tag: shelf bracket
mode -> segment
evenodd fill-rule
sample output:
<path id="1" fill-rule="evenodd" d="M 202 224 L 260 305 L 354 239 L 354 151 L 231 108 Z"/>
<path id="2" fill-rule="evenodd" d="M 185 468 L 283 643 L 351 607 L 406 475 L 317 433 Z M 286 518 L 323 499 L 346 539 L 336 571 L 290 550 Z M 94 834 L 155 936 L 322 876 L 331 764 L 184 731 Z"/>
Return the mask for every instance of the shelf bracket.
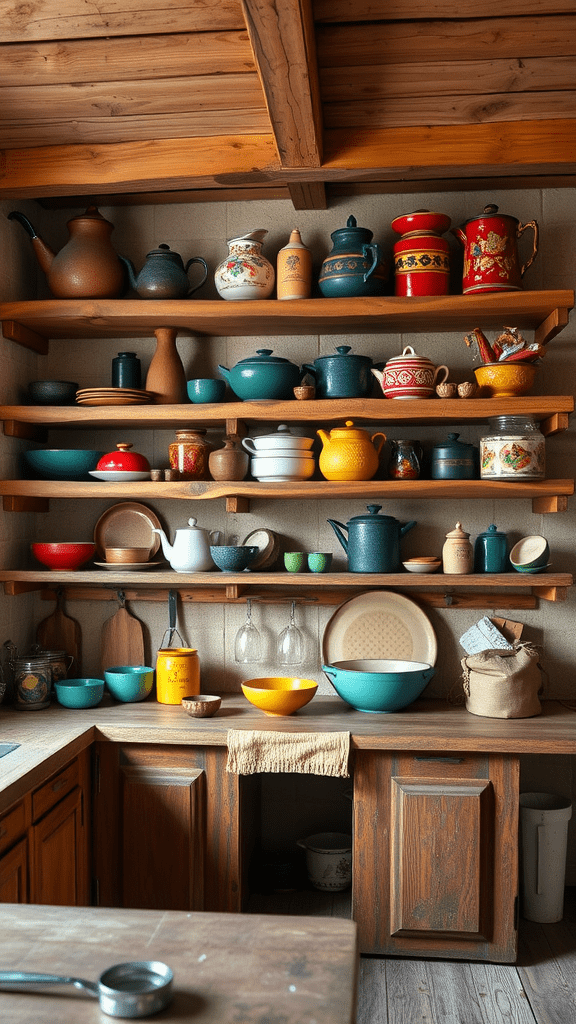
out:
<path id="1" fill-rule="evenodd" d="M 49 500 L 45 498 L 28 497 L 7 495 L 2 497 L 3 510 L 6 512 L 27 512 L 44 513 L 49 511 Z"/>
<path id="2" fill-rule="evenodd" d="M 226 513 L 246 513 L 250 511 L 250 502 L 249 498 L 242 496 L 228 496 L 226 499 Z"/>
<path id="3" fill-rule="evenodd" d="M 13 420 L 5 420 L 3 426 L 3 431 L 6 436 L 41 442 L 47 441 L 48 431 L 41 427 L 35 425 Z"/>
<path id="4" fill-rule="evenodd" d="M 553 310 L 539 326 L 535 329 L 534 340 L 538 345 L 544 346 L 567 326 L 569 318 L 569 310 L 561 307 Z"/>
<path id="5" fill-rule="evenodd" d="M 566 413 L 555 413 L 540 422 L 540 431 L 545 437 L 567 430 L 569 425 L 569 415 Z"/>
<path id="6" fill-rule="evenodd" d="M 567 495 L 553 495 L 549 496 L 543 496 L 532 498 L 532 511 L 537 514 L 563 512 L 567 510 L 568 500 Z"/>
<path id="7" fill-rule="evenodd" d="M 17 596 L 24 593 L 28 593 L 43 590 L 45 584 L 41 583 L 30 583 L 15 581 L 7 581 L 3 583 L 4 594 L 7 596 Z"/>
<path id="8" fill-rule="evenodd" d="M 2 321 L 2 328 L 4 337 L 17 343 L 24 347 L 29 348 L 40 354 L 44 355 L 48 353 L 49 343 L 49 339 L 15 321 Z"/>
<path id="9" fill-rule="evenodd" d="M 551 602 L 561 602 L 566 601 L 568 592 L 567 588 L 563 587 L 532 587 L 532 593 L 542 599 Z"/>

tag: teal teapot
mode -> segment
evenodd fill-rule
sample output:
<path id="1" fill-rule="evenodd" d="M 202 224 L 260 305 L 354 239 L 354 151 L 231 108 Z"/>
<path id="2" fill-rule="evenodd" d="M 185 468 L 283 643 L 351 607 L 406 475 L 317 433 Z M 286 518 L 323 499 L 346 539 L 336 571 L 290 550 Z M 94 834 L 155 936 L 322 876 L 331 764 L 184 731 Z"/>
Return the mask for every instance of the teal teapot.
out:
<path id="1" fill-rule="evenodd" d="M 390 515 L 379 515 L 381 505 L 368 505 L 366 514 L 355 516 L 346 525 L 331 519 L 327 520 L 333 529 L 348 557 L 348 568 L 350 572 L 371 573 L 392 573 L 401 571 L 400 540 L 417 522 L 413 521 L 403 524 Z"/>
<path id="2" fill-rule="evenodd" d="M 333 249 L 322 264 L 319 279 L 319 287 L 324 297 L 380 296 L 388 292 L 389 266 L 379 245 L 372 242 L 373 233 L 366 228 L 358 227 L 355 217 L 349 216 L 346 227 L 335 231 L 331 235 Z"/>
<path id="3" fill-rule="evenodd" d="M 208 277 L 208 267 L 203 257 L 191 257 L 184 266 L 180 253 L 170 250 L 169 245 L 163 243 L 147 254 L 146 261 L 141 271 L 137 275 L 131 260 L 121 255 L 121 260 L 127 268 L 130 284 L 140 297 L 147 299 L 178 299 L 187 297 L 200 288 Z M 205 269 L 202 278 L 198 284 L 191 286 L 188 276 L 188 268 L 194 264 L 199 264 Z"/>

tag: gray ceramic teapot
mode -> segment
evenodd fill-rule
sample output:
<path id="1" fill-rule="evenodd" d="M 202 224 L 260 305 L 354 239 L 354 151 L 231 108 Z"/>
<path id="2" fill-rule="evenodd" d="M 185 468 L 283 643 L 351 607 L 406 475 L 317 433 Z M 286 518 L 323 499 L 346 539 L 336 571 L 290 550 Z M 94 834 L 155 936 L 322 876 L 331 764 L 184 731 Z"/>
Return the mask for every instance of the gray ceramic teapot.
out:
<path id="1" fill-rule="evenodd" d="M 400 540 L 417 522 L 413 521 L 403 524 L 391 516 L 378 514 L 382 506 L 368 505 L 366 514 L 354 517 L 345 525 L 335 520 L 328 519 L 348 557 L 348 569 L 352 572 L 375 573 L 393 573 L 401 570 Z"/>
<path id="2" fill-rule="evenodd" d="M 177 299 L 189 296 L 203 285 L 208 275 L 208 267 L 203 257 L 192 257 L 184 264 L 180 254 L 171 250 L 167 244 L 161 243 L 158 248 L 147 253 L 146 261 L 140 272 L 136 274 L 132 261 L 124 256 L 119 257 L 127 269 L 131 286 L 141 298 L 158 299 Z M 201 281 L 192 287 L 188 277 L 188 268 L 194 264 L 200 264 L 205 269 Z"/>

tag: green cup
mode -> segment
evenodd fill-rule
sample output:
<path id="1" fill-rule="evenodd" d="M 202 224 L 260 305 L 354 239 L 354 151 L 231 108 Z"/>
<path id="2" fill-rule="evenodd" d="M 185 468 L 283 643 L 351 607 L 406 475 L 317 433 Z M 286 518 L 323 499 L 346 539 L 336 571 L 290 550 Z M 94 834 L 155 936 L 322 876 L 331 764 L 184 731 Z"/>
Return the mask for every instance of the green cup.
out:
<path id="1" fill-rule="evenodd" d="M 308 554 L 307 558 L 309 570 L 317 573 L 328 572 L 330 569 L 332 561 L 332 553 L 320 552 L 313 552 Z"/>
<path id="2" fill-rule="evenodd" d="M 288 552 L 284 553 L 284 565 L 288 572 L 302 572 L 307 570 L 307 556 L 306 552 L 298 552 Z"/>

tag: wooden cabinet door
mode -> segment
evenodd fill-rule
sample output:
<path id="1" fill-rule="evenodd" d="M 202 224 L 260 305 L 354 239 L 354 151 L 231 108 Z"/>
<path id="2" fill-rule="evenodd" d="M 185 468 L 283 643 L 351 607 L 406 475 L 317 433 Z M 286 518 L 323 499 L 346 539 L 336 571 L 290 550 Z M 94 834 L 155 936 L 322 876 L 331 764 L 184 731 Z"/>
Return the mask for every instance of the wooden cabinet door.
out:
<path id="1" fill-rule="evenodd" d="M 76 787 L 37 823 L 33 824 L 30 832 L 31 848 L 31 874 L 30 899 L 32 903 L 77 906 L 90 904 L 89 881 L 87 867 L 87 846 L 84 810 L 84 795 L 81 787 Z"/>
<path id="2" fill-rule="evenodd" d="M 26 903 L 28 899 L 28 846 L 26 838 L 22 840 L 0 858 L 0 902 L 13 903 Z"/>
<path id="3" fill-rule="evenodd" d="M 481 754 L 393 754 L 373 752 L 358 756 L 355 772 L 355 806 L 353 912 L 360 929 L 362 951 L 428 956 L 513 961 L 516 956 L 518 766 L 516 757 Z"/>

